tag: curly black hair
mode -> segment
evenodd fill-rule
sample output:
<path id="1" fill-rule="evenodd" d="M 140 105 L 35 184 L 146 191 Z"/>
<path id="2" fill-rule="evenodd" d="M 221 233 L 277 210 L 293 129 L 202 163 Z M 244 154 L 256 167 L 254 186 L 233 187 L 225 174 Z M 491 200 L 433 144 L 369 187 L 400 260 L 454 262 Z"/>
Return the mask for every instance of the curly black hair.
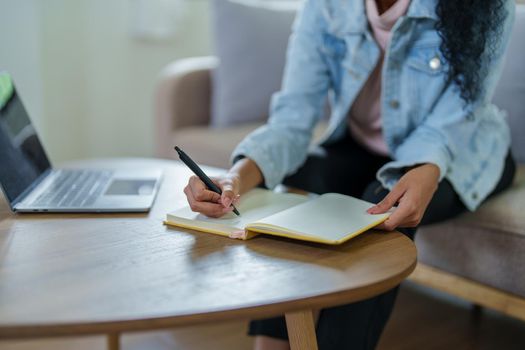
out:
<path id="1" fill-rule="evenodd" d="M 483 58 L 490 59 L 497 49 L 503 28 L 503 23 L 507 15 L 505 8 L 506 0 L 439 0 L 436 9 L 436 13 L 439 18 L 436 28 L 442 40 L 440 50 L 444 58 L 449 64 L 448 78 L 459 87 L 462 99 L 467 103 L 475 101 L 482 93 L 482 82 L 488 73 L 488 67 Z"/>

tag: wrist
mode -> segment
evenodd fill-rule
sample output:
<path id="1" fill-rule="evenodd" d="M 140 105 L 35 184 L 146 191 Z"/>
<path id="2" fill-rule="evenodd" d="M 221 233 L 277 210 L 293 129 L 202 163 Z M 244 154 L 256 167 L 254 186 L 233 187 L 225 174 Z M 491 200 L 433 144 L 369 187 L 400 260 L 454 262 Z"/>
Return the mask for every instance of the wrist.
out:
<path id="1" fill-rule="evenodd" d="M 237 182 L 239 186 L 239 193 L 242 194 L 259 185 L 263 182 L 263 176 L 261 171 L 257 165 L 252 159 L 248 158 L 242 158 L 236 162 L 228 172 L 227 175 Z"/>
<path id="2" fill-rule="evenodd" d="M 432 163 L 425 163 L 421 166 L 423 166 L 436 174 L 437 178 L 441 177 L 440 176 L 440 169 L 436 164 Z"/>
<path id="3" fill-rule="evenodd" d="M 406 173 L 412 170 L 420 168 L 426 168 L 435 170 L 438 174 L 439 176 L 440 171 L 439 167 L 436 164 L 432 163 L 422 163 L 411 166 L 403 168 L 403 172 Z"/>

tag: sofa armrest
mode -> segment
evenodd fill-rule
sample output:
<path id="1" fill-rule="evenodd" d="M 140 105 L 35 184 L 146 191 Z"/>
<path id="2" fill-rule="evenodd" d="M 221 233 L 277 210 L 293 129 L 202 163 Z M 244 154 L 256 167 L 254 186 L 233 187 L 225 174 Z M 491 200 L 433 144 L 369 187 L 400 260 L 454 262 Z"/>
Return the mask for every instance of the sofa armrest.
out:
<path id="1" fill-rule="evenodd" d="M 155 136 L 155 153 L 157 157 L 172 158 L 172 135 L 174 130 L 188 126 L 205 125 L 209 124 L 210 116 L 211 90 L 211 71 L 217 67 L 218 59 L 211 56 L 184 59 L 173 62 L 164 68 L 159 75 L 154 98 Z"/>

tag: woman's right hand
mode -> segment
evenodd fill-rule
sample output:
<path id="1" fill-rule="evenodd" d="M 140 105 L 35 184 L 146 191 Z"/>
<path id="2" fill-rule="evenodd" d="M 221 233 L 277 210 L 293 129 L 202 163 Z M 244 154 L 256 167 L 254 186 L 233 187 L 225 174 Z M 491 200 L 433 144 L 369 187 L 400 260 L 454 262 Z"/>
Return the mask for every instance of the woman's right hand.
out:
<path id="1" fill-rule="evenodd" d="M 233 210 L 232 203 L 235 205 L 238 202 L 240 193 L 245 193 L 263 182 L 263 176 L 261 171 L 255 162 L 249 158 L 244 158 L 237 161 L 227 173 L 219 177 L 211 178 L 214 182 L 222 191 L 222 196 L 216 193 L 207 189 L 204 183 L 196 176 L 191 177 L 188 184 L 184 189 L 187 199 L 192 211 L 201 213 L 209 217 L 218 218 Z"/>
<path id="2" fill-rule="evenodd" d="M 222 191 L 222 196 L 208 189 L 202 181 L 196 176 L 190 177 L 188 184 L 184 189 L 188 202 L 192 211 L 201 213 L 209 217 L 218 218 L 233 210 L 232 203 L 236 204 L 239 198 L 240 187 L 240 177 L 236 174 L 228 173 L 224 175 L 210 178 Z"/>

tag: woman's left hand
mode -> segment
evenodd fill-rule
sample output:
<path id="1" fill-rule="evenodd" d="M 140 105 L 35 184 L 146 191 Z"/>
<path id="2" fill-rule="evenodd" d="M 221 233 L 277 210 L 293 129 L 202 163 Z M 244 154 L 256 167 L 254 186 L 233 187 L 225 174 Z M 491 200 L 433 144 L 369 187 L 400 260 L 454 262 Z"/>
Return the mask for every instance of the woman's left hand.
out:
<path id="1" fill-rule="evenodd" d="M 416 227 L 420 222 L 426 209 L 432 198 L 438 186 L 440 171 L 436 165 L 428 163 L 413 168 L 404 174 L 386 197 L 379 203 L 368 210 L 368 214 L 381 214 L 386 212 L 398 203 L 397 207 L 389 218 L 384 222 L 375 228 L 391 231 L 399 227 Z"/>

